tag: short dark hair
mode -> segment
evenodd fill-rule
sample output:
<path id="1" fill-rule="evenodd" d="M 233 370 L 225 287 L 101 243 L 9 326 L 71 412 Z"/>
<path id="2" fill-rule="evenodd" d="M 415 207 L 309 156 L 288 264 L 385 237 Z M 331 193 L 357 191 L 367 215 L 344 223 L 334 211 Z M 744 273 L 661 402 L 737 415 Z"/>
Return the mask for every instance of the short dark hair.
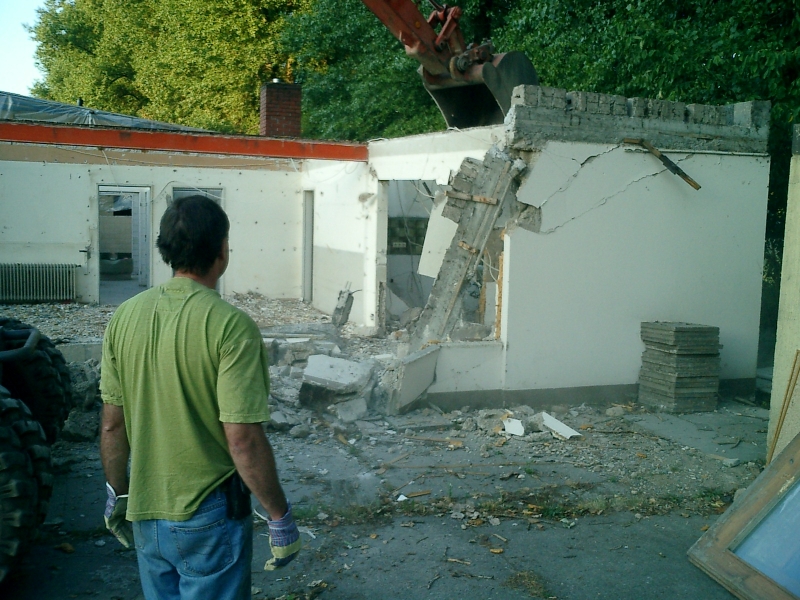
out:
<path id="1" fill-rule="evenodd" d="M 160 224 L 160 232 L 157 239 L 157 246 L 164 261 L 177 271 L 183 271 L 202 276 L 208 272 L 221 252 L 224 240 L 229 236 L 229 220 L 222 208 L 212 200 L 202 195 L 193 195 L 178 199 L 170 204 L 162 217 Z"/>

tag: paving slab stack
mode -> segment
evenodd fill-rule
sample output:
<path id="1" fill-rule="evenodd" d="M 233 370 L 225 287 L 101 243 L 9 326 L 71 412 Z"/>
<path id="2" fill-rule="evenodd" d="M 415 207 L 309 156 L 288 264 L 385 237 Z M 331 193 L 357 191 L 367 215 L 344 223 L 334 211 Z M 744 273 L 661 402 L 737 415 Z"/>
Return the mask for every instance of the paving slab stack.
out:
<path id="1" fill-rule="evenodd" d="M 639 403 L 664 412 L 696 412 L 711 411 L 715 409 L 718 396 L 720 363 L 719 327 L 677 322 L 642 322 L 641 327 L 641 336 L 645 346 L 639 380 Z"/>

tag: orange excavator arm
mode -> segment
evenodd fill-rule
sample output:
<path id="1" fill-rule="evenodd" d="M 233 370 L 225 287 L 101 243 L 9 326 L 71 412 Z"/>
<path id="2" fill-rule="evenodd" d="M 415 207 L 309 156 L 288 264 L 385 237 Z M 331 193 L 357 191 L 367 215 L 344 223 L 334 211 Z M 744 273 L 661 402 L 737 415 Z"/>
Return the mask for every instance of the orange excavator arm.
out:
<path id="1" fill-rule="evenodd" d="M 535 69 L 525 55 L 519 51 L 496 55 L 490 40 L 466 46 L 458 23 L 463 11 L 457 6 L 442 5 L 430 0 L 434 10 L 426 20 L 411 0 L 362 0 L 395 37 L 404 44 L 406 53 L 421 64 L 419 71 L 425 87 L 439 107 L 449 127 L 461 128 L 502 123 L 510 107 L 511 92 L 516 85 L 525 84 L 537 85 L 538 81 Z"/>

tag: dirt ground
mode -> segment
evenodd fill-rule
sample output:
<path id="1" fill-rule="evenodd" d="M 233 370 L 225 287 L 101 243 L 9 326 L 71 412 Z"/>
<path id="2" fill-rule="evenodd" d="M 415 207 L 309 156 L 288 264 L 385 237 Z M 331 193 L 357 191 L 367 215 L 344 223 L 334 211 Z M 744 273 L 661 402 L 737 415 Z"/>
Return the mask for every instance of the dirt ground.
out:
<path id="1" fill-rule="evenodd" d="M 566 441 L 541 431 L 513 437 L 494 430 L 499 415 L 467 408 L 447 413 L 429 405 L 397 418 L 371 414 L 351 424 L 341 423 L 329 414 L 298 410 L 293 401 L 290 377 L 276 376 L 273 402 L 278 410 L 295 411 L 306 431 L 269 428 L 268 435 L 276 451 L 281 477 L 301 528 L 304 548 L 299 558 L 281 572 L 262 571 L 269 552 L 265 528 L 257 526 L 254 537 L 253 598 L 556 598 L 560 599 L 733 598 L 725 590 L 688 562 L 685 552 L 763 469 L 768 410 L 723 398 L 715 412 L 680 415 L 649 413 L 624 396 L 613 406 L 554 406 L 549 412 L 583 435 Z M 0 597 L 27 600 L 96 597 L 125 600 L 141 598 L 135 554 L 122 548 L 103 528 L 104 482 L 96 441 L 58 442 L 53 449 L 56 483 L 48 517 L 36 547 L 0 589 Z M 54 318 L 39 306 L 22 317 L 55 338 L 72 339 L 94 337 L 114 309 L 68 309 L 76 314 Z M 237 300 L 266 327 L 282 322 L 325 322 L 325 316 L 295 312 L 289 307 L 246 297 Z M 346 331 L 341 342 L 346 356 L 361 358 L 393 350 L 393 340 L 364 339 Z M 75 334 L 66 324 L 74 318 L 84 329 Z"/>

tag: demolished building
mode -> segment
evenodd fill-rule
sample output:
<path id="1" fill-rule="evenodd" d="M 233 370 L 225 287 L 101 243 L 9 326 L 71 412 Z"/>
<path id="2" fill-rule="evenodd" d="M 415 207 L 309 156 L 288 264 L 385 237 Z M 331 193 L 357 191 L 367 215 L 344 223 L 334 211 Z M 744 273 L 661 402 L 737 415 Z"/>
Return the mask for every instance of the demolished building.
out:
<path id="1" fill-rule="evenodd" d="M 184 133 L 110 131 L 102 129 L 0 122 L 0 263 L 76 264 L 77 297 L 96 303 L 103 241 L 101 215 L 104 197 L 134 194 L 142 286 L 157 285 L 171 275 L 152 248 L 160 216 L 173 196 L 199 191 L 219 199 L 231 218 L 231 264 L 221 283 L 221 293 L 254 291 L 275 298 L 301 298 L 331 314 L 342 289 L 354 291 L 350 319 L 368 333 L 382 333 L 395 316 L 408 328 L 408 355 L 393 369 L 397 386 L 387 410 L 402 413 L 422 394 L 442 406 L 601 402 L 635 390 L 643 347 L 639 336 L 641 322 L 682 321 L 718 327 L 721 346 L 720 375 L 725 385 L 747 385 L 755 377 L 769 162 L 766 150 L 770 104 L 753 102 L 718 107 L 520 86 L 503 126 L 449 131 L 358 145 Z M 660 159 L 664 157 L 700 187 L 696 189 Z"/>

